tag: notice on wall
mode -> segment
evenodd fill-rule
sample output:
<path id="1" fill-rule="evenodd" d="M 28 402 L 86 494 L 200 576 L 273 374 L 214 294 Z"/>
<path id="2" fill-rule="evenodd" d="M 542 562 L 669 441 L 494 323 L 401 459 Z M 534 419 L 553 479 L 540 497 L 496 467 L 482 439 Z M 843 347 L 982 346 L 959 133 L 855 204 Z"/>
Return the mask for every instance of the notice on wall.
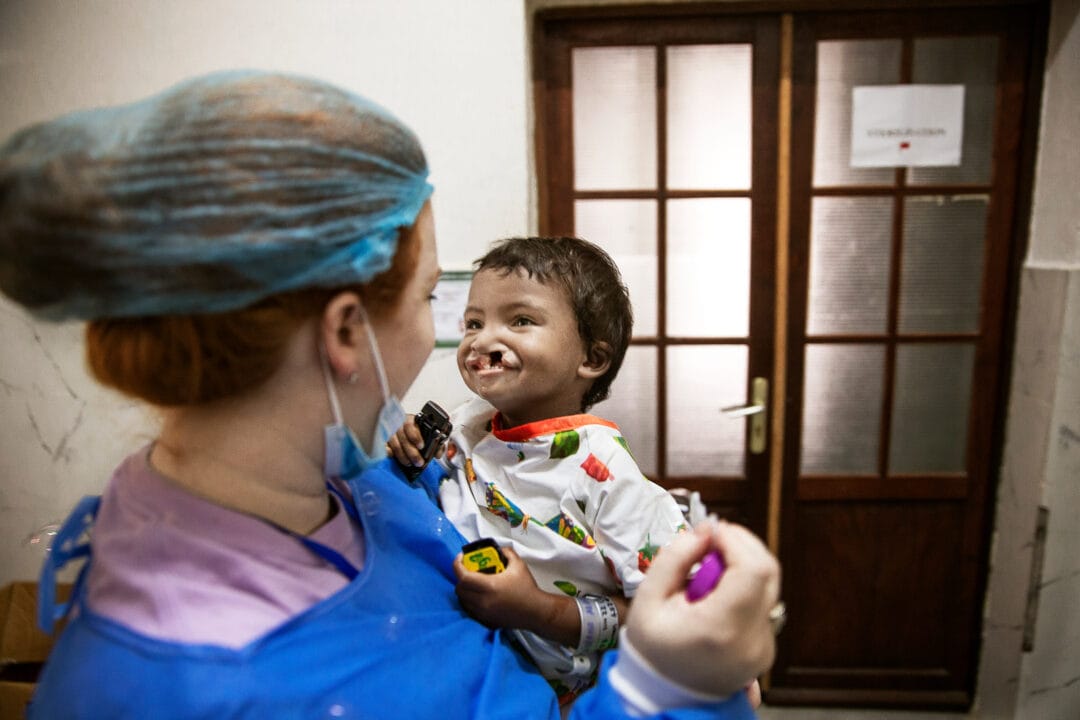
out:
<path id="1" fill-rule="evenodd" d="M 851 158 L 851 167 L 957 166 L 961 162 L 964 92 L 964 85 L 909 85 L 863 86 L 853 88 Z"/>
<path id="2" fill-rule="evenodd" d="M 464 315 L 473 271 L 444 271 L 440 277 L 433 293 L 432 307 L 437 347 L 456 347 L 464 335 Z"/>

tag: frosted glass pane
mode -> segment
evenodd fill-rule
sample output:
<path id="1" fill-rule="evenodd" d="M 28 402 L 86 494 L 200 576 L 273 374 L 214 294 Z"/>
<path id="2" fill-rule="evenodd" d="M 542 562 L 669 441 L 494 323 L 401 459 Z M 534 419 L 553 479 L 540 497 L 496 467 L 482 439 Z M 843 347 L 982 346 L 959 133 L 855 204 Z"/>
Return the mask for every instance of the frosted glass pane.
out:
<path id="1" fill-rule="evenodd" d="M 654 475 L 657 471 L 657 447 L 656 443 L 658 411 L 657 388 L 657 349 L 650 346 L 630 346 L 628 350 L 622 367 L 612 385 L 610 398 L 592 407 L 591 413 L 615 422 L 621 430 L 639 466 L 644 473 Z"/>
<path id="2" fill-rule="evenodd" d="M 876 197 L 819 197 L 813 199 L 807 328 L 808 334 L 844 333 L 882 333 L 886 328 L 887 319 L 893 206 L 892 198 Z"/>
<path id="3" fill-rule="evenodd" d="M 750 200 L 746 198 L 674 199 L 668 202 L 667 223 L 668 236 L 667 295 L 667 335 L 685 337 L 746 337 L 749 325 L 750 236 Z"/>
<path id="4" fill-rule="evenodd" d="M 577 235 L 601 246 L 613 257 L 619 267 L 629 291 L 634 313 L 634 336 L 652 336 L 657 334 L 658 320 L 657 206 L 654 200 L 587 200 L 575 202 L 575 231 Z"/>
<path id="5" fill-rule="evenodd" d="M 749 189 L 751 185 L 751 113 L 752 63 L 751 45 L 670 46 L 667 51 L 667 157 L 668 187 L 674 189 Z"/>
<path id="6" fill-rule="evenodd" d="M 801 463 L 801 474 L 877 474 L 884 365 L 884 347 L 880 345 L 834 345 L 810 344 L 806 346 Z"/>
<path id="7" fill-rule="evenodd" d="M 891 84 L 898 83 L 900 76 L 901 40 L 844 40 L 819 42 L 817 46 L 817 76 L 813 182 L 815 186 L 840 185 L 893 184 L 895 172 L 892 168 L 850 168 L 852 88 L 857 86 Z"/>
<path id="8" fill-rule="evenodd" d="M 967 196 L 955 198 L 907 198 L 904 212 L 904 235 L 899 323 L 901 332 L 956 332 L 975 331 L 979 329 L 988 196 Z"/>
<path id="9" fill-rule="evenodd" d="M 895 383 L 889 459 L 889 473 L 955 472 L 964 470 L 974 355 L 974 347 L 969 344 L 937 344 L 933 345 L 900 345 L 897 349 Z"/>
<path id="10" fill-rule="evenodd" d="M 573 48 L 571 56 L 575 187 L 579 190 L 612 189 L 652 189 L 656 187 L 657 174 L 655 50 L 651 47 Z"/>
<path id="11" fill-rule="evenodd" d="M 916 39 L 914 45 L 913 82 L 933 84 L 961 84 L 965 87 L 961 164 L 955 167 L 925 168 L 911 168 L 907 179 L 910 184 L 989 183 L 991 178 L 993 130 L 996 96 L 996 76 L 998 60 L 998 41 L 995 36 L 980 37 Z"/>
<path id="12" fill-rule="evenodd" d="M 720 408 L 747 404 L 747 347 L 741 346 L 677 346 L 668 348 L 667 470 L 669 476 L 702 475 L 742 475 L 744 469 L 746 418 L 730 418 L 720 414 Z"/>

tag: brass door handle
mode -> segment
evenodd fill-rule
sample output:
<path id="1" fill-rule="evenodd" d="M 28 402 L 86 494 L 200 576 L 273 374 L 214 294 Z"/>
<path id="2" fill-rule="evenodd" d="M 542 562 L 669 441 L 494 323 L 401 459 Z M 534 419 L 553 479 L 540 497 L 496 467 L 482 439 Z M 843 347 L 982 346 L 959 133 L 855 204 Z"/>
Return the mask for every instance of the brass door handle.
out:
<path id="1" fill-rule="evenodd" d="M 721 408 L 720 412 L 726 416 L 734 418 L 745 417 L 750 417 L 750 451 L 754 454 L 760 454 L 765 451 L 767 444 L 767 428 L 768 380 L 763 377 L 754 377 L 751 386 L 751 404 Z"/>

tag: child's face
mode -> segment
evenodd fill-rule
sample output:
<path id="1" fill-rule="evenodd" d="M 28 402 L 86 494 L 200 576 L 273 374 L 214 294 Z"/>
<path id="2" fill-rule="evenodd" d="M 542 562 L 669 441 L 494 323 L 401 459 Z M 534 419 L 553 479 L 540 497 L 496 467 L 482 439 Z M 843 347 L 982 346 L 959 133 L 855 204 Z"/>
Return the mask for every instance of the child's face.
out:
<path id="1" fill-rule="evenodd" d="M 556 284 L 543 284 L 521 271 L 509 273 L 490 269 L 477 272 L 472 281 L 465 316 L 465 335 L 458 348 L 458 366 L 466 385 L 502 413 L 506 426 L 514 426 L 546 418 L 576 414 L 581 411 L 581 399 L 592 381 L 587 369 L 585 346 L 578 333 L 576 317 L 565 291 Z"/>

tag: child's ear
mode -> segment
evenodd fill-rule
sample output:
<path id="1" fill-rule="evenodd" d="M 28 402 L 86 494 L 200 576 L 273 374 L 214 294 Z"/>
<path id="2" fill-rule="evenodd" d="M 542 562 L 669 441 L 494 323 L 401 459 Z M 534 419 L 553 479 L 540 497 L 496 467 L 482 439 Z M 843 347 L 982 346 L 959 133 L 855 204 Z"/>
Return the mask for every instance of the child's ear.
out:
<path id="1" fill-rule="evenodd" d="M 588 350 L 584 359 L 578 370 L 579 377 L 590 379 L 598 378 L 608 370 L 612 361 L 612 350 L 610 345 L 603 341 L 594 341 Z"/>

